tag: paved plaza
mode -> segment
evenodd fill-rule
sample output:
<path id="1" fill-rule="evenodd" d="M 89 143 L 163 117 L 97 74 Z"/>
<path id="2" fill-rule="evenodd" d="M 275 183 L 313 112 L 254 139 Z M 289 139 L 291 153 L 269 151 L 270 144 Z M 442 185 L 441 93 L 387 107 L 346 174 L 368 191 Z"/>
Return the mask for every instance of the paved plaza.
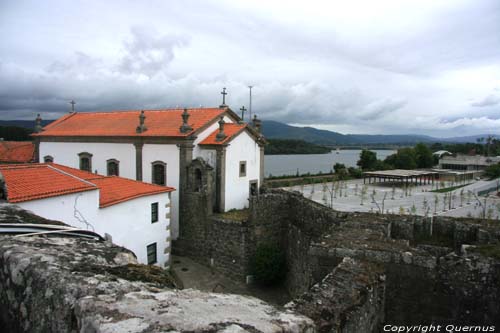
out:
<path id="1" fill-rule="evenodd" d="M 466 183 L 438 182 L 434 184 L 416 185 L 405 187 L 401 183 L 395 182 L 364 184 L 362 179 L 310 185 L 297 186 L 284 188 L 286 190 L 298 191 L 308 198 L 339 211 L 357 212 L 382 212 L 390 214 L 406 214 L 426 216 L 435 215 L 461 217 L 484 217 L 492 219 L 500 219 L 500 198 L 495 195 L 498 180 L 485 181 L 481 180 L 473 180 Z M 466 185 L 452 191 L 444 193 L 430 192 L 439 188 L 445 188 Z M 483 195 L 483 192 L 488 190 L 492 191 L 487 195 Z"/>

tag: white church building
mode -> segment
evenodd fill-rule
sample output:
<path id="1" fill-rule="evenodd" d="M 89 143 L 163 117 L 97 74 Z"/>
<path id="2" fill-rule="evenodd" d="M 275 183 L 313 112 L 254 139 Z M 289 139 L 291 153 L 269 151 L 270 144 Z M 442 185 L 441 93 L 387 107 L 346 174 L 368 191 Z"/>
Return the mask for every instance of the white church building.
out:
<path id="1" fill-rule="evenodd" d="M 164 267 L 169 265 L 171 244 L 170 235 L 170 222 L 171 194 L 175 193 L 173 188 L 150 184 L 115 176 L 104 176 L 52 163 L 30 164 L 0 165 L 0 198 L 47 219 L 61 221 L 76 228 L 94 231 L 103 237 L 111 236 L 112 242 L 132 250 L 140 263 Z"/>
<path id="2" fill-rule="evenodd" d="M 197 170 L 188 175 L 192 163 L 202 161 L 207 167 L 214 170 L 213 207 L 215 211 L 220 212 L 248 207 L 250 194 L 257 191 L 263 181 L 264 138 L 260 133 L 260 120 L 254 118 L 253 126 L 242 122 L 240 117 L 224 104 L 217 108 L 201 108 L 121 111 L 103 112 L 72 112 L 42 128 L 40 115 L 34 133 L 35 155 L 40 162 L 52 162 L 86 171 L 106 175 L 113 175 L 176 188 L 172 195 L 172 212 L 171 219 L 173 240 L 177 238 L 184 191 L 202 186 L 202 174 Z"/>

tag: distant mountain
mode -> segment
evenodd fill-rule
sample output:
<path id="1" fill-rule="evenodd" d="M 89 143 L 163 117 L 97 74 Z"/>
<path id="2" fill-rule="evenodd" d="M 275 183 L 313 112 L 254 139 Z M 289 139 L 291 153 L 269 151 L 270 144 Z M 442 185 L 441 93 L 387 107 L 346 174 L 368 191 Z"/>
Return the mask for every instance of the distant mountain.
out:
<path id="1" fill-rule="evenodd" d="M 363 143 L 360 141 L 356 141 L 356 138 L 350 138 L 345 135 L 335 132 L 308 127 L 297 127 L 274 121 L 265 120 L 262 122 L 263 134 L 268 138 L 291 139 L 303 140 L 311 143 L 322 144 L 338 144 L 359 143 Z"/>
<path id="2" fill-rule="evenodd" d="M 477 140 L 483 138 L 486 140 L 487 136 L 491 136 L 495 139 L 499 140 L 500 136 L 498 135 L 484 134 L 480 135 L 469 136 L 457 137 L 445 138 L 437 139 L 443 142 L 464 143 L 477 143 Z M 482 142 L 486 144 L 486 141 Z"/>
<path id="3" fill-rule="evenodd" d="M 414 144 L 420 142 L 430 143 L 435 142 L 463 143 L 470 142 L 476 143 L 478 138 L 487 138 L 488 134 L 462 137 L 442 138 L 438 138 L 422 135 L 377 135 L 343 134 L 326 130 L 322 130 L 310 127 L 300 127 L 292 126 L 279 122 L 268 120 L 262 121 L 263 134 L 268 138 L 291 139 L 298 139 L 317 144 L 328 145 L 345 145 L 368 144 Z M 500 136 L 493 136 L 499 140 Z"/>
<path id="4" fill-rule="evenodd" d="M 26 128 L 30 129 L 34 129 L 35 125 L 35 121 L 33 120 L 0 120 L 0 126 L 14 126 Z M 55 120 L 42 120 L 42 126 L 44 126 L 50 123 Z"/>
<path id="5" fill-rule="evenodd" d="M 476 143 L 478 138 L 487 138 L 488 134 L 460 137 L 438 138 L 422 135 L 375 135 L 353 134 L 343 134 L 336 132 L 326 130 L 322 130 L 311 127 L 301 127 L 291 126 L 280 122 L 268 120 L 262 122 L 263 133 L 267 138 L 284 139 L 296 139 L 322 145 L 358 145 L 367 144 L 414 144 L 418 142 L 424 142 L 428 143 L 437 142 L 460 143 L 465 143 L 469 142 Z M 35 128 L 35 120 L 0 120 L 0 126 L 16 126 L 31 129 Z M 43 127 L 55 120 L 42 120 Z M 500 139 L 500 135 L 492 135 L 495 139 Z"/>

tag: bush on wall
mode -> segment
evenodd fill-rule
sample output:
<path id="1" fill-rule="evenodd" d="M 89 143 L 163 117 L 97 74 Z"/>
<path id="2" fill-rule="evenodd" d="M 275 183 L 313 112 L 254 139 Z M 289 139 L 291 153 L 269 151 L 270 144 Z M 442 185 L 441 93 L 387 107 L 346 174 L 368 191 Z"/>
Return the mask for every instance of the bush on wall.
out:
<path id="1" fill-rule="evenodd" d="M 252 259 L 251 270 L 256 282 L 265 285 L 272 285 L 280 282 L 286 277 L 286 261 L 284 252 L 277 245 L 271 244 L 262 244 L 258 246 Z"/>

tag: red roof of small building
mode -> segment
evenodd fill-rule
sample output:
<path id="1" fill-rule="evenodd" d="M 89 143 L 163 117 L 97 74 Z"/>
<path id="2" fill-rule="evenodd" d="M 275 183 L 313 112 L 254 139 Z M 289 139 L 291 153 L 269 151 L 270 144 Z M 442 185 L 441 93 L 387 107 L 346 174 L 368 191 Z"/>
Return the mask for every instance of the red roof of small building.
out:
<path id="1" fill-rule="evenodd" d="M 144 196 L 174 191 L 174 188 L 145 183 L 120 177 L 99 175 L 52 163 L 40 164 L 0 165 L 0 172 L 4 177 L 7 190 L 7 197 L 8 201 L 14 203 L 46 198 L 91 190 L 100 190 L 99 205 L 102 208 Z"/>
<path id="2" fill-rule="evenodd" d="M 244 124 L 234 123 L 224 123 L 224 134 L 227 136 L 223 140 L 217 141 L 216 139 L 217 133 L 220 133 L 218 128 L 202 141 L 198 144 L 203 145 L 221 145 L 226 144 L 230 141 L 240 133 L 247 128 L 247 124 L 243 123 Z"/>
<path id="3" fill-rule="evenodd" d="M 139 118 L 141 110 L 102 112 L 71 113 L 64 116 L 44 127 L 42 132 L 33 134 L 33 136 L 125 136 L 141 136 L 148 137 L 152 136 L 171 137 L 186 137 L 218 118 L 222 114 L 228 111 L 228 108 L 193 108 L 188 110 L 189 115 L 188 124 L 192 127 L 192 131 L 185 133 L 181 133 L 180 128 L 183 123 L 182 117 L 183 109 L 144 110 L 145 118 L 144 126 L 148 129 L 142 133 L 137 133 L 136 129 L 139 125 Z"/>
<path id="4" fill-rule="evenodd" d="M 8 202 L 14 203 L 46 198 L 97 189 L 95 185 L 61 172 L 47 165 L 35 164 L 22 164 L 20 165 L 0 165 L 0 172 L 3 176 L 6 185 Z"/>
<path id="5" fill-rule="evenodd" d="M 34 161 L 34 152 L 35 148 L 33 142 L 17 141 L 0 141 L 0 163 L 29 163 Z"/>

